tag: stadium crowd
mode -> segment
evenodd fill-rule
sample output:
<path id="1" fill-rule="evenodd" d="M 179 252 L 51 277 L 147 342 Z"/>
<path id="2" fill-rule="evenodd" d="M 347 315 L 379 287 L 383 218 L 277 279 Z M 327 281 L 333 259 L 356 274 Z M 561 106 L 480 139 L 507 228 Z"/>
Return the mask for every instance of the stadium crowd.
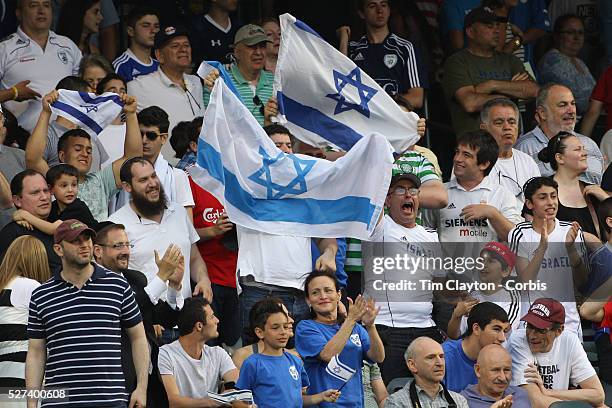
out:
<path id="1" fill-rule="evenodd" d="M 457 407 L 604 407 L 612 404 L 612 133 L 612 6 L 608 0 L 439 0 L 272 1 L 206 0 L 198 1 L 18 0 L 0 3 L 0 179 L 0 390 L 66 390 L 68 398 L 36 400 L 34 392 L 19 401 L 0 394 L 0 407 L 242 407 Z M 191 178 L 188 169 L 197 164 L 198 142 L 218 70 L 201 77 L 195 74 L 202 61 L 220 61 L 246 107 L 280 151 L 334 161 L 346 154 L 335 146 L 310 146 L 277 121 L 279 102 L 272 92 L 282 33 L 278 16 L 286 11 L 305 22 L 379 84 L 404 111 L 418 113 L 418 143 L 396 156 L 383 212 L 368 240 L 274 235 L 232 223 L 221 200 Z M 122 111 L 97 132 L 52 109 L 65 91 L 115 94 Z M 455 268 L 373 271 L 372 259 L 391 254 L 433 258 L 442 252 L 454 259 L 472 257 L 482 263 L 465 272 Z M 431 283 L 426 289 L 390 293 L 392 279 Z M 234 390 L 250 390 L 253 398 L 222 402 Z"/>

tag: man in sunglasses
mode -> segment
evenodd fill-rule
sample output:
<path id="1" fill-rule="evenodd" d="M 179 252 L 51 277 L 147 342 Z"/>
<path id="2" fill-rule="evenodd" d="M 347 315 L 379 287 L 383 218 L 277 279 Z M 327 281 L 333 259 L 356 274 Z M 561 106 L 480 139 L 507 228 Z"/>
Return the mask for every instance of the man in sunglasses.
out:
<path id="1" fill-rule="evenodd" d="M 522 386 L 527 391 L 533 407 L 547 407 L 558 401 L 581 401 L 589 403 L 594 407 L 604 406 L 604 393 L 601 383 L 584 350 L 578 336 L 573 332 L 564 330 L 565 310 L 561 303 L 551 298 L 541 298 L 534 301 L 528 312 L 522 319 L 526 324 L 526 329 L 519 330 L 511 336 L 509 349 L 512 357 L 513 372 L 511 385 Z"/>

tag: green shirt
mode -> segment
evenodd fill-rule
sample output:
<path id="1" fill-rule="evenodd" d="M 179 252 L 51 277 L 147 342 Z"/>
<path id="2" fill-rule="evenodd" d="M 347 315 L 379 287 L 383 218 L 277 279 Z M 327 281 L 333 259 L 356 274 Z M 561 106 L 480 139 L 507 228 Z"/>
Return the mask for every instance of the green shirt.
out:
<path id="1" fill-rule="evenodd" d="M 96 172 L 87 174 L 84 182 L 78 185 L 78 192 L 77 196 L 88 206 L 94 218 L 99 222 L 106 220 L 108 217 L 108 211 L 109 201 L 117 190 L 116 184 L 113 171 L 111 164 Z"/>

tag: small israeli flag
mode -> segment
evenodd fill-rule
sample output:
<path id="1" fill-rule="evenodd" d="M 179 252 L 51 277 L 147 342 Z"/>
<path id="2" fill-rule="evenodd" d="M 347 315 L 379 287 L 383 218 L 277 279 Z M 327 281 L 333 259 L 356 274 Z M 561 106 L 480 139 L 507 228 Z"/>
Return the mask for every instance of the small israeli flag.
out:
<path id="1" fill-rule="evenodd" d="M 342 363 L 339 359 L 338 355 L 334 355 L 326 367 L 326 372 L 333 377 L 344 382 L 348 382 L 356 372 L 356 370 Z"/>
<path id="2" fill-rule="evenodd" d="M 98 96 L 93 93 L 87 93 L 62 89 L 57 92 L 59 92 L 59 98 L 51 106 L 52 112 L 69 120 L 75 123 L 88 132 L 88 133 L 97 135 L 116 118 L 121 112 L 123 108 L 123 104 L 118 94 L 108 92 Z"/>

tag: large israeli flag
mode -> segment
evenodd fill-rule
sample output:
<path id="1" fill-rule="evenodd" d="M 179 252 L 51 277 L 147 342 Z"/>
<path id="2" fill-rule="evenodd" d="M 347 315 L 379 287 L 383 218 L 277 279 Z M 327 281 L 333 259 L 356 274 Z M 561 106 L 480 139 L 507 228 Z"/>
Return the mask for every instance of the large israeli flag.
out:
<path id="1" fill-rule="evenodd" d="M 121 112 L 123 108 L 123 104 L 118 94 L 108 92 L 98 96 L 93 93 L 87 93 L 62 89 L 58 91 L 60 97 L 51 106 L 52 112 L 69 120 L 77 124 L 91 134 L 98 134 L 115 119 Z"/>
<path id="2" fill-rule="evenodd" d="M 363 138 L 343 157 L 335 162 L 297 154 L 286 154 L 279 150 L 247 109 L 225 84 L 220 77 L 214 84 L 199 140 L 197 166 L 188 169 L 195 182 L 214 195 L 223 203 L 232 222 L 248 228 L 272 234 L 311 237 L 334 237 L 345 236 L 366 239 L 375 225 L 382 211 L 390 180 L 393 159 L 391 146 L 383 136 L 376 133 Z"/>
<path id="3" fill-rule="evenodd" d="M 288 127 L 295 136 L 309 144 L 319 146 L 330 144 L 347 151 L 361 139 L 375 131 L 385 136 L 398 154 L 402 153 L 409 147 L 415 144 L 419 137 L 416 130 L 417 114 L 404 112 L 380 86 L 348 58 L 325 41 L 309 27 L 289 14 L 282 14 L 280 18 L 282 35 L 275 75 L 274 88 L 279 107 L 279 122 Z"/>

